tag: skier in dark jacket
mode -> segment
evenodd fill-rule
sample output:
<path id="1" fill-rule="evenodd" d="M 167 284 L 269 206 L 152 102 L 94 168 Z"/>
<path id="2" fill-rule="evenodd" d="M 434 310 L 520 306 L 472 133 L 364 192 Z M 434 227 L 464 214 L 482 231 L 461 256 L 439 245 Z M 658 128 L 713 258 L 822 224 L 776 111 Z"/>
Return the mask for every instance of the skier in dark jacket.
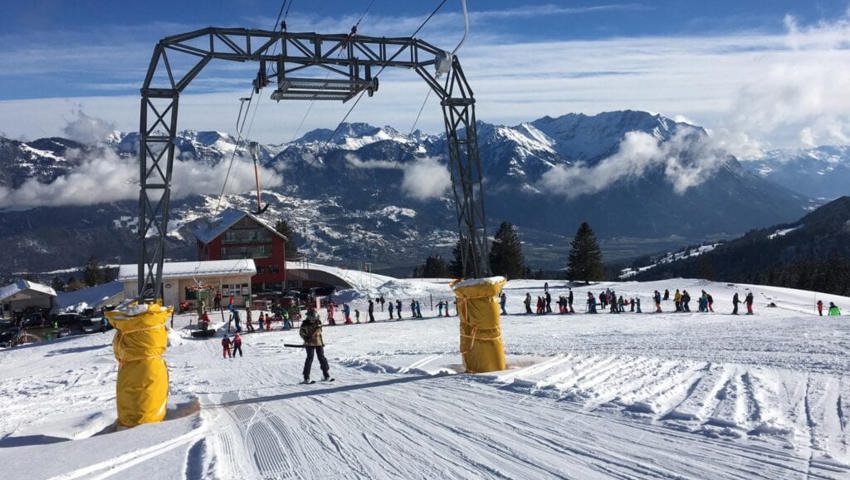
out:
<path id="1" fill-rule="evenodd" d="M 738 312 L 738 305 L 740 302 L 739 297 L 737 292 L 735 293 L 734 293 L 732 301 L 733 305 L 733 310 L 732 314 L 737 316 Z"/>
<path id="2" fill-rule="evenodd" d="M 530 293 L 527 293 L 525 298 L 524 303 L 526 310 L 526 314 L 531 314 L 532 312 L 530 305 L 531 305 L 531 298 Z"/>
<path id="3" fill-rule="evenodd" d="M 500 293 L 500 301 L 501 313 L 502 315 L 506 315 L 507 313 L 505 308 L 506 304 L 506 295 L 504 291 Z"/>
<path id="4" fill-rule="evenodd" d="M 665 301 L 669 300 L 669 290 L 667 289 L 665 289 L 664 296 L 663 295 L 663 300 Z"/>
<path id="5" fill-rule="evenodd" d="M 374 315 L 374 304 L 373 300 L 370 299 L 368 303 L 368 307 L 369 323 L 371 323 L 375 322 Z"/>
<path id="6" fill-rule="evenodd" d="M 745 298 L 745 303 L 747 307 L 747 314 L 752 316 L 753 312 L 752 305 L 753 307 L 753 301 L 754 301 L 752 292 L 748 292 L 747 296 Z"/>
<path id="7" fill-rule="evenodd" d="M 299 332 L 300 336 L 304 342 L 306 353 L 306 357 L 303 372 L 304 383 L 310 383 L 310 375 L 312 363 L 314 355 L 318 357 L 324 381 L 332 380 L 329 375 L 329 366 L 326 358 L 324 354 L 324 344 L 322 336 L 322 325 L 317 313 L 312 307 L 307 311 L 305 320 L 302 323 Z"/>
<path id="8" fill-rule="evenodd" d="M 570 287 L 569 292 L 567 299 L 568 301 L 568 312 L 571 313 L 575 313 L 573 306 L 574 299 L 574 295 Z"/>
<path id="9" fill-rule="evenodd" d="M 593 314 L 597 313 L 596 306 L 596 298 L 593 294 L 592 292 L 588 292 L 587 304 L 588 312 L 589 313 Z"/>
<path id="10" fill-rule="evenodd" d="M 818 300 L 816 304 L 819 316 L 822 316 L 823 308 L 823 302 L 820 300 Z"/>
<path id="11" fill-rule="evenodd" d="M 655 313 L 662 313 L 661 306 L 661 295 L 659 291 L 655 290 L 654 292 L 653 299 L 655 303 L 656 309 Z M 669 294 L 669 291 L 666 292 Z"/>
<path id="12" fill-rule="evenodd" d="M 396 300 L 396 309 L 397 317 L 400 321 L 402 318 L 402 303 L 400 299 Z"/>
<path id="13" fill-rule="evenodd" d="M 691 299 L 690 295 L 686 290 L 682 290 L 682 300 L 681 302 L 683 311 L 688 312 L 690 312 L 689 305 L 689 303 Z"/>
<path id="14" fill-rule="evenodd" d="M 551 304 L 551 295 L 547 287 L 547 289 L 545 293 L 545 313 L 552 313 Z"/>

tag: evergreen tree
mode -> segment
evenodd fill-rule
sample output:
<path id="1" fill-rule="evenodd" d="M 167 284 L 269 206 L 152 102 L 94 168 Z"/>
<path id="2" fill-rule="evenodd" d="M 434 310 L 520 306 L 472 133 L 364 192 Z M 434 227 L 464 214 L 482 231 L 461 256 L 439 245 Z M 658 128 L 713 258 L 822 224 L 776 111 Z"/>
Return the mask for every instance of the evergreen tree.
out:
<path id="1" fill-rule="evenodd" d="M 453 258 L 448 267 L 448 273 L 455 278 L 464 278 L 468 275 L 464 268 L 463 256 L 465 251 L 465 256 L 467 260 L 467 267 L 470 263 L 471 253 L 471 247 L 468 240 L 461 234 L 453 250 Z"/>
<path id="2" fill-rule="evenodd" d="M 437 254 L 433 255 L 429 255 L 423 265 L 414 269 L 414 277 L 433 278 L 444 278 L 449 276 L 449 270 L 447 265 L 440 255 Z"/>
<path id="3" fill-rule="evenodd" d="M 65 283 L 60 277 L 56 276 L 51 280 L 51 288 L 58 292 L 63 291 L 65 287 Z"/>
<path id="4" fill-rule="evenodd" d="M 279 219 L 275 225 L 275 230 L 286 237 L 287 241 L 285 243 L 285 259 L 289 261 L 300 259 L 300 255 L 297 249 L 298 238 L 297 234 L 293 231 L 285 220 Z"/>
<path id="5" fill-rule="evenodd" d="M 571 247 L 568 259 L 567 270 L 567 277 L 572 280 L 584 280 L 586 284 L 592 281 L 602 280 L 604 277 L 604 269 L 602 261 L 602 254 L 597 242 L 595 235 L 587 222 L 583 222 L 580 226 L 570 246 Z"/>
<path id="6" fill-rule="evenodd" d="M 104 274 L 98 260 L 92 255 L 87 262 L 83 271 L 83 280 L 85 284 L 90 287 L 103 283 L 104 279 Z"/>
<path id="7" fill-rule="evenodd" d="M 514 226 L 508 222 L 502 222 L 494 237 L 489 257 L 490 267 L 493 274 L 505 276 L 509 279 L 522 278 L 525 270 L 525 265 L 522 247 Z"/>

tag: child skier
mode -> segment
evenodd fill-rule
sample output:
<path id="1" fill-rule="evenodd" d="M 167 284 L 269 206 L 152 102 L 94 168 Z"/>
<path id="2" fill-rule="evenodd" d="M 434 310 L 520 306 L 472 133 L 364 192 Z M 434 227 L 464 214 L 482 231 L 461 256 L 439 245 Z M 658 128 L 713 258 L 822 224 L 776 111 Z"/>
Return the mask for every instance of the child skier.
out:
<path id="1" fill-rule="evenodd" d="M 223 350 L 223 358 L 230 358 L 231 354 L 230 348 L 231 346 L 231 342 L 227 335 L 225 334 L 221 342 L 221 343 Z"/>
<path id="2" fill-rule="evenodd" d="M 241 350 L 242 341 L 239 333 L 236 333 L 232 341 L 232 358 L 235 358 L 237 350 L 241 358 L 243 356 L 242 349 Z"/>

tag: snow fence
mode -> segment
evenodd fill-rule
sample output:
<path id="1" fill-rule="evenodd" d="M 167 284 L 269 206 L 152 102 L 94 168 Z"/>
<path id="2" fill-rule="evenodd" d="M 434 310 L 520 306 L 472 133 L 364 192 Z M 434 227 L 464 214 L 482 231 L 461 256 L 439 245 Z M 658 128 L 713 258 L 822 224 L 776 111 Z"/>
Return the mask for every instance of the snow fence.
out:
<path id="1" fill-rule="evenodd" d="M 452 284 L 457 300 L 457 305 L 460 321 L 460 349 L 466 371 L 472 373 L 488 372 L 506 369 L 506 360 L 500 326 L 500 306 L 498 296 L 506 282 L 504 277 L 498 276 L 479 279 L 465 280 Z"/>
<path id="2" fill-rule="evenodd" d="M 119 426 L 132 427 L 142 424 L 162 421 L 165 416 L 169 383 L 167 367 L 162 357 L 167 347 L 167 331 L 165 325 L 167 319 L 172 312 L 172 307 L 164 307 L 157 303 L 141 304 L 132 302 L 106 314 L 110 322 L 117 331 L 113 340 L 114 355 L 118 362 L 118 377 L 116 389 L 118 422 Z"/>

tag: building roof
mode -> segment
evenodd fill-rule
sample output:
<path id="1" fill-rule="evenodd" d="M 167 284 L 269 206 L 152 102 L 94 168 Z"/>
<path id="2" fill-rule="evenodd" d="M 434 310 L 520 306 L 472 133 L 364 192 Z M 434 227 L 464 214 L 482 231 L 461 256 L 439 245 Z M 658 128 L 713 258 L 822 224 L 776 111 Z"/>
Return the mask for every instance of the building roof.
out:
<path id="1" fill-rule="evenodd" d="M 0 289 L 0 301 L 23 300 L 35 298 L 46 295 L 52 297 L 56 297 L 57 295 L 54 289 L 48 286 L 20 279 L 15 282 Z"/>
<path id="2" fill-rule="evenodd" d="M 247 216 L 285 241 L 289 239 L 263 220 L 252 214 L 241 210 L 229 208 L 224 210 L 215 217 L 213 217 L 211 221 L 195 231 L 195 235 L 198 240 L 204 244 L 208 244 L 213 240 L 221 235 L 240 220 Z"/>
<path id="3" fill-rule="evenodd" d="M 163 279 L 189 278 L 217 276 L 244 275 L 256 275 L 256 268 L 253 259 L 235 259 L 233 260 L 197 261 L 185 262 L 167 262 L 163 264 Z M 120 266 L 118 280 L 123 282 L 137 280 L 138 270 L 138 264 L 126 264 Z"/>

